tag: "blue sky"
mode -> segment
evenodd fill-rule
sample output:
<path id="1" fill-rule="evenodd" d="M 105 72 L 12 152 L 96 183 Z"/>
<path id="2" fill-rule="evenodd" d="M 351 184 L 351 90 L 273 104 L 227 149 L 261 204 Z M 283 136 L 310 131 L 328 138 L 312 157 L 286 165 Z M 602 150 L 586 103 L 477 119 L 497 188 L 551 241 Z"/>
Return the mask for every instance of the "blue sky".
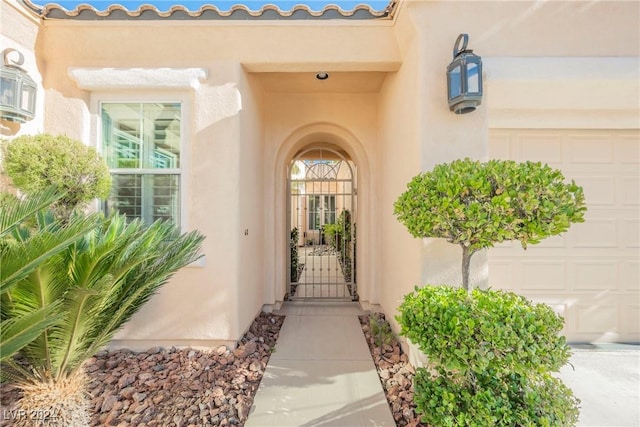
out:
<path id="1" fill-rule="evenodd" d="M 354 9 L 357 5 L 364 4 L 371 6 L 375 10 L 383 10 L 388 4 L 390 0 L 362 0 L 358 1 L 346 0 L 323 1 L 319 0 L 306 1 L 302 0 L 298 1 L 282 0 L 253 0 L 245 1 L 239 0 L 235 1 L 229 0 L 128 0 L 115 0 L 111 1 L 99 0 L 61 0 L 55 1 L 32 0 L 33 3 L 40 5 L 53 4 L 57 4 L 69 10 L 73 10 L 79 5 L 84 4 L 88 4 L 99 10 L 103 10 L 114 4 L 118 4 L 123 6 L 130 10 L 135 10 L 140 6 L 146 4 L 151 4 L 157 7 L 161 11 L 166 10 L 175 5 L 181 5 L 192 11 L 198 10 L 203 5 L 210 4 L 215 6 L 222 11 L 228 10 L 234 5 L 239 4 L 243 4 L 252 10 L 260 10 L 264 5 L 273 4 L 277 6 L 283 11 L 287 11 L 299 4 L 305 4 L 315 11 L 322 10 L 326 5 L 333 4 L 338 6 L 346 11 Z"/>

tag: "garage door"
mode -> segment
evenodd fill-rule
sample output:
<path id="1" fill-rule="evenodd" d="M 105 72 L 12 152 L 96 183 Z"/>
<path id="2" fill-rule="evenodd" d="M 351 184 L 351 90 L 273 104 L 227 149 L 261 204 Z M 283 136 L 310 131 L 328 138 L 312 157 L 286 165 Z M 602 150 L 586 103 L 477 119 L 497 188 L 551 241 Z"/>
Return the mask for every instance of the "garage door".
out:
<path id="1" fill-rule="evenodd" d="M 525 250 L 516 242 L 501 245 L 489 251 L 490 285 L 495 288 L 512 290 L 535 301 L 547 303 L 566 318 L 565 333 L 570 342 L 640 342 L 640 319 L 639 178 L 640 136 L 637 131 L 539 130 L 510 130 L 492 130 L 490 134 L 490 158 L 540 161 L 562 170 L 565 176 L 583 187 L 588 207 L 585 223 L 576 224 L 564 235 L 548 239 Z"/>

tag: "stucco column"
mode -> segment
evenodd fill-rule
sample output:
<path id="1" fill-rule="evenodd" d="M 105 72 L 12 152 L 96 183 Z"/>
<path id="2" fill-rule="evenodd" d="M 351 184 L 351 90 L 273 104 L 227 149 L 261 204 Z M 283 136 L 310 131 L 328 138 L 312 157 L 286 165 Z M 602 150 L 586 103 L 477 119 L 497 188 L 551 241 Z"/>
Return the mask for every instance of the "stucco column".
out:
<path id="1" fill-rule="evenodd" d="M 423 8 L 415 11 L 414 19 L 416 23 L 428 22 L 430 25 L 417 25 L 418 50 L 420 50 L 418 91 L 420 116 L 419 137 L 421 161 L 421 171 L 429 171 L 436 165 L 467 157 L 480 160 L 486 160 L 488 155 L 488 111 L 484 103 L 473 112 L 461 116 L 449 111 L 447 100 L 447 90 L 446 67 L 451 62 L 453 46 L 458 35 L 463 29 L 458 30 L 438 24 L 442 19 L 436 20 L 427 14 L 430 10 Z M 458 285 L 462 282 L 461 271 L 461 261 L 462 251 L 459 246 L 448 243 L 441 239 L 424 239 L 422 243 L 422 264 L 421 278 L 423 284 L 445 284 Z M 471 267 L 471 282 L 477 286 L 486 286 L 488 275 L 486 252 L 480 252 L 473 255 Z M 470 34 L 469 47 L 473 49 L 473 34 Z M 483 52 L 475 52 L 481 56 Z"/>

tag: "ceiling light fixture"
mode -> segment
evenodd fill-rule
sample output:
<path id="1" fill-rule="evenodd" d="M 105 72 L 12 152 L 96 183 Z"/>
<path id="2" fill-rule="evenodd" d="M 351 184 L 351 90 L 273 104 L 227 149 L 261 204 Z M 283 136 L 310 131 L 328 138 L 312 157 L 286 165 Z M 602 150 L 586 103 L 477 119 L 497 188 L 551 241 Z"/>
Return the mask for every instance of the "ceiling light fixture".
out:
<path id="1" fill-rule="evenodd" d="M 327 72 L 319 72 L 314 76 L 319 80 L 325 80 L 329 78 L 329 73 Z"/>

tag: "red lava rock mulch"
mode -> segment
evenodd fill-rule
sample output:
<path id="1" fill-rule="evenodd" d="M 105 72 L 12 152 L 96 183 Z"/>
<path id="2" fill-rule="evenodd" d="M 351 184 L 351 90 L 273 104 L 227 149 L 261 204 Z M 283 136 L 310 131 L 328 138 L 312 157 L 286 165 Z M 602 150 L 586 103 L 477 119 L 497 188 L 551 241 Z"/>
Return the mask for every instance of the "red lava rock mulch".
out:
<path id="1" fill-rule="evenodd" d="M 88 391 L 91 401 L 91 425 L 96 426 L 110 425 L 121 426 L 242 426 L 245 422 L 264 371 L 284 320 L 284 316 L 261 313 L 255 320 L 236 348 L 230 351 L 225 345 L 212 351 L 202 351 L 191 349 L 168 349 L 154 348 L 144 352 L 135 352 L 127 350 L 101 351 L 86 362 L 85 369 L 90 379 Z M 10 384 L 3 384 L 0 389 L 2 411 L 7 411 L 20 396 L 20 391 Z M 11 425 L 2 420 L 0 425 Z"/>
<path id="2" fill-rule="evenodd" d="M 380 324 L 387 323 L 383 313 L 375 313 L 358 316 L 375 364 L 394 419 L 398 427 L 429 427 L 425 424 L 420 422 L 420 417 L 415 412 L 415 405 L 413 401 L 413 378 L 415 374 L 415 369 L 408 361 L 407 355 L 403 352 L 397 338 L 391 334 L 387 335 L 386 342 L 376 342 L 371 329 L 371 322 L 372 318 Z"/>

